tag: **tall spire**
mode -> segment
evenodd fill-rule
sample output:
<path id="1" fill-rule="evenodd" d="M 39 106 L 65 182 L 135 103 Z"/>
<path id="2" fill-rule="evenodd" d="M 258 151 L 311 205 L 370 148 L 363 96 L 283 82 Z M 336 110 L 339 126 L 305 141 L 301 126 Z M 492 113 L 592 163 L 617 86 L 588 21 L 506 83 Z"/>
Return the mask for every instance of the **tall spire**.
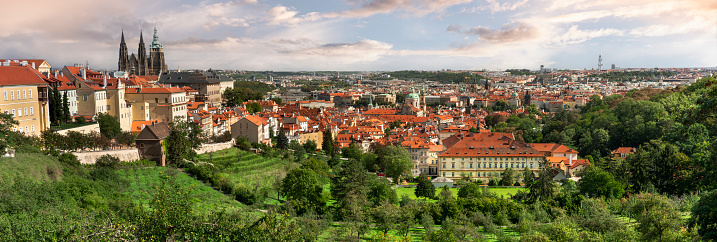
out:
<path id="1" fill-rule="evenodd" d="M 121 39 L 121 43 L 119 44 L 124 44 L 125 43 L 125 39 L 123 31 L 123 30 L 122 28 Z"/>
<path id="2" fill-rule="evenodd" d="M 139 41 L 140 45 L 142 45 L 144 44 L 143 38 L 143 34 L 141 29 L 140 36 L 140 43 Z"/>
<path id="3" fill-rule="evenodd" d="M 151 44 L 151 48 L 163 48 L 162 44 L 160 43 L 158 39 L 157 30 L 156 25 L 154 29 L 154 34 L 152 43 Z"/>

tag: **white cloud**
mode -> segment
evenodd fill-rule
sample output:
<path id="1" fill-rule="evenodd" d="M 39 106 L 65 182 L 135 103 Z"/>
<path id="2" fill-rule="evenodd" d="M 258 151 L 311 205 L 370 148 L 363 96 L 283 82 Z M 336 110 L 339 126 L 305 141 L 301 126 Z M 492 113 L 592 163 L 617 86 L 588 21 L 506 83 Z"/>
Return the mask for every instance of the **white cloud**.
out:
<path id="1" fill-rule="evenodd" d="M 267 22 L 268 25 L 281 25 L 294 26 L 301 23 L 314 21 L 318 20 L 322 18 L 319 13 L 315 12 L 308 13 L 304 15 L 298 15 L 299 12 L 281 5 L 278 5 L 268 10 L 268 14 L 269 14 Z"/>
<path id="2" fill-rule="evenodd" d="M 564 33 L 558 37 L 552 40 L 552 44 L 561 45 L 568 45 L 581 43 L 594 38 L 610 36 L 622 36 L 625 31 L 611 28 L 606 28 L 595 30 L 580 30 L 577 25 L 573 25 Z"/>
<path id="3" fill-rule="evenodd" d="M 331 18 L 337 17 L 352 18 L 363 18 L 372 16 L 378 14 L 387 14 L 396 11 L 403 11 L 415 16 L 422 16 L 431 13 L 441 12 L 450 7 L 471 2 L 473 0 L 373 0 L 365 2 L 366 1 L 355 0 L 357 1 L 348 1 L 354 5 L 362 5 L 358 8 L 345 11 L 327 13 L 323 16 Z"/>

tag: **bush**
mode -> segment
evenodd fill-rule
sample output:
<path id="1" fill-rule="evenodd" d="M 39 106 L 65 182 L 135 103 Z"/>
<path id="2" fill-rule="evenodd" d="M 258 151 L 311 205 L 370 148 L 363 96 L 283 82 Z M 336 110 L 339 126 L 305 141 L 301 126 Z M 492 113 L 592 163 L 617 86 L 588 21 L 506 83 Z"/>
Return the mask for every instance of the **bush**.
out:
<path id="1" fill-rule="evenodd" d="M 521 186 L 520 182 L 518 182 L 516 181 L 513 185 L 513 186 L 517 186 L 517 187 Z"/>
<path id="2" fill-rule="evenodd" d="M 79 124 L 83 124 L 87 122 L 85 118 L 83 117 L 76 117 L 75 119 L 75 123 Z"/>
<path id="3" fill-rule="evenodd" d="M 59 155 L 58 160 L 64 165 L 71 167 L 78 167 L 82 164 L 81 163 L 77 157 L 77 156 L 71 153 L 61 153 L 63 154 Z"/>
<path id="4" fill-rule="evenodd" d="M 494 179 L 490 179 L 489 184 L 488 182 L 488 186 L 496 186 L 497 184 L 495 180 Z"/>
<path id="5" fill-rule="evenodd" d="M 108 155 L 104 155 L 102 156 L 96 160 L 95 167 L 98 168 L 107 167 L 105 168 L 115 169 L 119 166 L 120 162 L 119 158 L 112 156 Z"/>

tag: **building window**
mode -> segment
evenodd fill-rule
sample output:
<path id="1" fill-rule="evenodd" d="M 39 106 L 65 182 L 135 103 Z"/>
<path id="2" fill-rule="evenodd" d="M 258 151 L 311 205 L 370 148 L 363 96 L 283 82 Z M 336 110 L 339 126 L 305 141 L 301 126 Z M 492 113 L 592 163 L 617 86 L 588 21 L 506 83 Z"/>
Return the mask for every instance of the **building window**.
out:
<path id="1" fill-rule="evenodd" d="M 4 91 L 4 100 L 7 101 L 8 101 L 8 95 L 7 91 Z"/>
<path id="2" fill-rule="evenodd" d="M 29 92 L 29 98 L 32 99 L 33 98 L 32 89 L 30 89 Z"/>
<path id="3" fill-rule="evenodd" d="M 28 116 L 28 109 L 26 108 L 24 108 L 24 115 L 27 116 Z"/>
<path id="4" fill-rule="evenodd" d="M 34 108 L 32 107 L 30 107 L 30 115 L 34 115 Z"/>
<path id="5" fill-rule="evenodd" d="M 454 177 L 455 176 L 454 172 L 451 172 L 451 176 Z"/>
<path id="6" fill-rule="evenodd" d="M 15 113 L 15 109 L 12 109 L 12 116 L 15 117 L 16 111 Z"/>
<path id="7" fill-rule="evenodd" d="M 18 117 L 22 117 L 22 109 L 20 108 L 18 108 Z"/>
<path id="8" fill-rule="evenodd" d="M 442 164 L 442 168 L 446 168 L 445 164 L 446 163 Z M 13 109 L 13 113 L 14 115 L 14 111 Z"/>
<path id="9" fill-rule="evenodd" d="M 105 105 L 108 107 L 105 109 L 109 111 L 110 109 L 110 105 Z"/>
<path id="10" fill-rule="evenodd" d="M 25 133 L 29 133 L 29 131 L 28 126 L 25 126 Z"/>
<path id="11" fill-rule="evenodd" d="M 83 101 L 87 101 L 87 94 L 83 94 Z"/>
<path id="12" fill-rule="evenodd" d="M 14 96 L 15 92 L 14 91 L 10 91 L 11 96 L 10 99 L 11 101 L 15 99 L 14 98 L 15 94 Z"/>
<path id="13" fill-rule="evenodd" d="M 31 125 L 31 132 L 35 132 L 35 128 L 34 125 Z"/>
<path id="14" fill-rule="evenodd" d="M 473 168 L 473 164 L 471 162 L 470 164 L 470 168 Z"/>
<path id="15" fill-rule="evenodd" d="M 138 148 L 144 148 L 144 143 L 140 143 L 140 147 Z"/>
<path id="16" fill-rule="evenodd" d="M 451 164 L 451 168 L 455 168 L 455 164 Z"/>
<path id="17" fill-rule="evenodd" d="M 27 94 L 26 90 L 23 90 L 23 99 L 27 99 Z"/>

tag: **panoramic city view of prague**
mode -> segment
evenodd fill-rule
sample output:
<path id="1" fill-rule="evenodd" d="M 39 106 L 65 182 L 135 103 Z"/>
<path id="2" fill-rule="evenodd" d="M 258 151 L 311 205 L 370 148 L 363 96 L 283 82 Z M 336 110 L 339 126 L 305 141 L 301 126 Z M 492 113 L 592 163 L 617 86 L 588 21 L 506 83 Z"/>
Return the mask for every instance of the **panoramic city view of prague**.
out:
<path id="1" fill-rule="evenodd" d="M 702 0 L 569 1 L 553 0 L 334 0 L 298 1 L 276 0 L 124 0 L 5 1 L 0 9 L 0 192 L 0 241 L 441 241 L 717 241 L 717 2 Z"/>

